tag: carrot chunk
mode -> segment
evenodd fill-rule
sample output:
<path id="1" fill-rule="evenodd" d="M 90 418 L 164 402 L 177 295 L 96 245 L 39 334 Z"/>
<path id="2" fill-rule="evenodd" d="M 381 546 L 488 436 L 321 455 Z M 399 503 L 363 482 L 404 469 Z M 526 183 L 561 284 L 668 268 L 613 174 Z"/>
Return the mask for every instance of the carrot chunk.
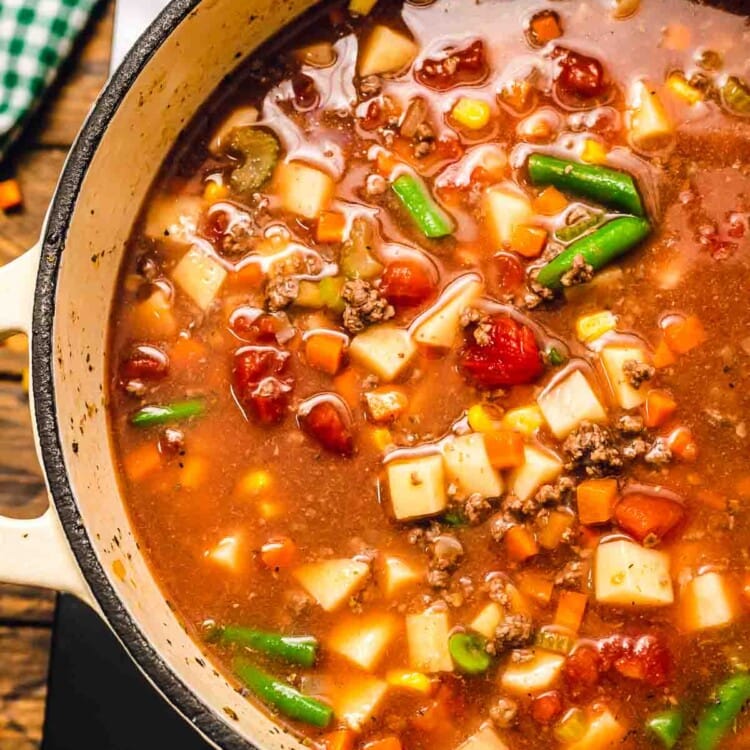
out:
<path id="1" fill-rule="evenodd" d="M 399 738 L 394 735 L 392 735 L 374 740 L 367 743 L 363 746 L 363 750 L 402 750 L 402 744 Z"/>
<path id="2" fill-rule="evenodd" d="M 509 430 L 492 430 L 484 434 L 485 447 L 491 464 L 495 469 L 507 469 L 519 466 L 524 462 L 524 442 L 522 434 Z"/>
<path id="3" fill-rule="evenodd" d="M 539 45 L 543 45 L 553 40 L 558 38 L 563 34 L 556 14 L 549 12 L 542 12 L 534 16 L 530 24 L 530 29 L 534 36 L 535 42 Z"/>
<path id="4" fill-rule="evenodd" d="M 663 369 L 676 363 L 676 357 L 667 344 L 664 338 L 662 338 L 654 351 L 652 357 L 652 364 L 658 369 Z"/>
<path id="5" fill-rule="evenodd" d="M 308 337 L 305 341 L 305 354 L 308 364 L 314 368 L 331 375 L 335 375 L 340 369 L 344 354 L 345 342 L 343 337 L 334 333 L 317 333 Z"/>
<path id="6" fill-rule="evenodd" d="M 588 597 L 583 593 L 567 590 L 563 590 L 560 594 L 555 615 L 554 621 L 556 625 L 568 628 L 573 632 L 577 632 L 580 628 L 588 601 Z"/>
<path id="7" fill-rule="evenodd" d="M 532 532 L 524 526 L 517 525 L 510 528 L 506 533 L 504 537 L 507 555 L 512 560 L 521 562 L 539 553 L 539 548 Z"/>
<path id="8" fill-rule="evenodd" d="M 698 448 L 691 431 L 686 426 L 680 426 L 671 432 L 667 439 L 668 445 L 673 454 L 686 461 L 693 461 L 697 458 Z"/>
<path id="9" fill-rule="evenodd" d="M 511 238 L 511 249 L 515 252 L 524 257 L 533 258 L 538 257 L 542 252 L 547 240 L 547 231 L 541 228 L 523 225 L 519 225 L 513 231 Z"/>
<path id="10" fill-rule="evenodd" d="M 353 750 L 355 742 L 355 734 L 353 730 L 349 729 L 340 729 L 326 734 L 322 739 L 322 743 L 327 750 Z"/>
<path id="11" fill-rule="evenodd" d="M 270 569 L 283 568 L 289 567 L 294 561 L 296 554 L 296 546 L 291 538 L 283 536 L 278 536 L 270 539 L 262 546 L 260 554 L 263 564 Z"/>
<path id="12" fill-rule="evenodd" d="M 355 409 L 359 406 L 362 394 L 360 375 L 351 367 L 349 367 L 334 378 L 333 383 L 335 391 L 341 396 L 350 408 Z"/>
<path id="13" fill-rule="evenodd" d="M 533 208 L 538 213 L 547 216 L 555 215 L 563 211 L 568 206 L 568 200 L 558 189 L 553 186 L 548 186 L 538 195 L 533 202 Z"/>
<path id="14" fill-rule="evenodd" d="M 541 574 L 533 571 L 523 574 L 519 581 L 519 589 L 521 593 L 543 605 L 547 605 L 551 600 L 554 588 L 554 582 Z"/>
<path id="15" fill-rule="evenodd" d="M 150 474 L 158 470 L 161 465 L 161 455 L 156 444 L 150 443 L 139 446 L 127 453 L 123 459 L 123 467 L 126 475 L 131 482 L 138 482 L 144 479 Z"/>
<path id="16" fill-rule="evenodd" d="M 613 479 L 589 479 L 581 482 L 577 489 L 577 502 L 579 519 L 582 524 L 592 524 L 605 523 L 611 519 L 615 500 L 617 495 L 617 481 Z"/>
<path id="17" fill-rule="evenodd" d="M 677 408 L 677 403 L 669 394 L 664 391 L 656 390 L 650 390 L 647 395 L 646 401 L 644 405 L 644 423 L 646 427 L 652 428 L 661 426 L 670 418 Z"/>
<path id="18" fill-rule="evenodd" d="M 323 211 L 320 215 L 318 219 L 316 231 L 316 238 L 318 242 L 325 243 L 338 243 L 343 241 L 346 227 L 346 217 L 341 213 L 333 211 Z"/>
<path id="19" fill-rule="evenodd" d="M 688 352 L 705 342 L 707 338 L 706 332 L 699 318 L 695 315 L 691 315 L 678 322 L 671 324 L 664 329 L 664 337 L 667 345 L 672 352 L 676 354 L 683 354 Z"/>
<path id="20" fill-rule="evenodd" d="M 624 496 L 615 508 L 614 515 L 617 524 L 624 530 L 632 535 L 637 541 L 642 542 L 648 538 L 658 541 L 683 520 L 685 513 L 683 506 L 678 502 L 670 498 L 634 492 Z"/>
<path id="21" fill-rule="evenodd" d="M 23 201 L 21 190 L 18 181 L 14 179 L 11 179 L 0 182 L 0 210 L 9 210 L 20 206 Z"/>

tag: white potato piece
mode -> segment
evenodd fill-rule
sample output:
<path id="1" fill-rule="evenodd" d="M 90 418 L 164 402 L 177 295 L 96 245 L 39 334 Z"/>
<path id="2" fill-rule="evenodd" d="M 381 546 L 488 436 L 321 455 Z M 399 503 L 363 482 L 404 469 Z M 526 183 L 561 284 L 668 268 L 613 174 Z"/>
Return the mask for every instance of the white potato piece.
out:
<path id="1" fill-rule="evenodd" d="M 206 311 L 215 298 L 226 278 L 227 272 L 222 265 L 200 246 L 194 245 L 180 260 L 172 272 L 172 279 L 202 310 Z"/>
<path id="2" fill-rule="evenodd" d="M 332 198 L 334 191 L 334 181 L 329 175 L 318 169 L 309 166 L 300 162 L 281 162 L 277 167 L 274 182 L 275 188 L 281 199 L 283 208 L 291 212 L 310 219 L 315 219 L 326 209 Z"/>
<path id="3" fill-rule="evenodd" d="M 619 747 L 628 730 L 626 725 L 619 721 L 609 708 L 598 706 L 592 710 L 585 734 L 578 740 L 571 744 L 565 746 L 566 750 L 609 750 Z"/>
<path id="4" fill-rule="evenodd" d="M 619 539 L 614 541 L 602 543 L 596 548 L 594 567 L 594 583 L 596 600 L 600 603 L 626 607 L 632 606 L 649 607 L 663 606 L 672 604 L 674 598 L 670 570 L 670 559 L 668 554 L 661 551 L 645 548 L 630 540 Z"/>
<path id="5" fill-rule="evenodd" d="M 489 639 L 493 638 L 497 627 L 500 625 L 505 615 L 503 608 L 497 602 L 491 602 L 486 605 L 482 609 L 469 624 L 469 628 Z"/>
<path id="6" fill-rule="evenodd" d="M 318 603 L 325 611 L 333 611 L 343 604 L 366 583 L 370 571 L 369 566 L 364 562 L 347 558 L 334 558 L 306 564 L 299 567 L 293 571 L 293 576 Z"/>
<path id="7" fill-rule="evenodd" d="M 366 39 L 360 53 L 358 64 L 358 72 L 361 77 L 391 73 L 397 73 L 411 64 L 419 50 L 416 43 L 404 35 L 393 30 L 389 27 L 384 25 L 377 25 Z"/>
<path id="8" fill-rule="evenodd" d="M 388 324 L 374 325 L 355 336 L 349 347 L 349 354 L 352 359 L 374 373 L 385 382 L 390 382 L 397 378 L 409 364 L 416 352 L 416 347 L 408 330 Z"/>
<path id="9" fill-rule="evenodd" d="M 384 557 L 379 567 L 378 576 L 378 581 L 385 598 L 392 598 L 398 594 L 405 588 L 422 580 L 424 574 L 415 564 L 400 557 L 389 555 Z"/>
<path id="10" fill-rule="evenodd" d="M 336 716 L 354 731 L 361 731 L 364 725 L 374 717 L 388 690 L 388 684 L 384 681 L 369 675 L 364 674 L 354 676 L 335 688 L 332 698 L 332 704 Z"/>
<path id="11" fill-rule="evenodd" d="M 491 726 L 487 725 L 479 730 L 460 745 L 457 750 L 508 750 L 508 746 L 503 742 Z"/>
<path id="12" fill-rule="evenodd" d="M 223 143 L 231 131 L 236 128 L 254 125 L 258 121 L 259 114 L 258 110 L 253 106 L 244 106 L 236 109 L 227 117 L 217 129 L 209 145 L 209 151 L 216 156 L 222 154 Z"/>
<path id="13" fill-rule="evenodd" d="M 402 520 L 426 517 L 440 513 L 447 507 L 447 499 L 442 456 L 436 455 L 428 455 L 402 460 L 394 460 L 388 463 L 386 469 L 392 508 L 396 519 Z"/>
<path id="14" fill-rule="evenodd" d="M 554 454 L 536 447 L 527 445 L 524 449 L 524 463 L 512 472 L 508 481 L 508 489 L 523 502 L 532 496 L 542 484 L 549 483 L 556 479 L 562 471 L 563 465 L 560 459 Z"/>
<path id="15" fill-rule="evenodd" d="M 172 301 L 161 288 L 156 288 L 154 292 L 146 299 L 132 307 L 130 311 L 130 319 L 131 333 L 135 338 L 156 339 L 170 338 L 176 333 L 178 329 L 172 306 Z"/>
<path id="16" fill-rule="evenodd" d="M 438 348 L 449 348 L 453 346 L 459 331 L 459 324 L 461 313 L 473 304 L 483 291 L 483 283 L 478 276 L 472 274 L 461 277 L 447 286 L 438 299 L 415 323 L 413 334 L 414 339 L 417 343 Z"/>
<path id="17" fill-rule="evenodd" d="M 500 684 L 505 691 L 516 696 L 529 696 L 548 689 L 558 676 L 566 659 L 563 655 L 535 648 L 532 659 L 518 663 L 509 663 L 501 675 Z"/>
<path id="18" fill-rule="evenodd" d="M 500 246 L 506 246 L 510 244 L 514 232 L 517 227 L 529 223 L 534 214 L 529 198 L 511 182 L 487 188 L 484 197 L 484 209 L 488 224 L 494 238 Z"/>
<path id="19" fill-rule="evenodd" d="M 457 488 L 457 497 L 462 499 L 476 493 L 484 497 L 499 497 L 503 490 L 503 484 L 499 472 L 492 466 L 487 453 L 483 435 L 479 433 L 470 434 L 446 439 L 442 446 L 446 477 L 448 481 L 455 484 Z"/>
<path id="20" fill-rule="evenodd" d="M 629 134 L 632 144 L 637 148 L 644 151 L 653 151 L 661 149 L 669 144 L 675 132 L 674 125 L 654 87 L 646 82 L 642 81 L 637 81 L 633 88 L 632 100 L 633 104 L 629 119 Z"/>
<path id="21" fill-rule="evenodd" d="M 195 240 L 201 215 L 205 207 L 203 199 L 198 196 L 181 195 L 179 196 L 161 196 L 152 201 L 149 206 L 144 227 L 144 234 L 151 239 L 171 242 L 184 245 L 192 245 Z"/>
<path id="22" fill-rule="evenodd" d="M 409 650 L 410 667 L 417 671 L 426 673 L 449 672 L 453 671 L 453 664 L 448 645 L 450 626 L 447 612 L 436 610 L 427 610 L 421 613 L 408 615 L 406 619 L 407 638 Z"/>
<path id="23" fill-rule="evenodd" d="M 398 622 L 394 615 L 387 613 L 374 613 L 364 617 L 360 616 L 348 617 L 338 623 L 329 636 L 328 645 L 332 651 L 341 655 L 363 670 L 370 672 L 375 668 L 383 656 L 388 646 L 396 635 Z"/>
<path id="24" fill-rule="evenodd" d="M 713 628 L 723 627 L 732 623 L 739 616 L 739 608 L 733 585 L 726 575 L 712 571 L 693 578 L 683 586 L 680 596 L 681 624 L 686 631 L 691 632 Z"/>
<path id="25" fill-rule="evenodd" d="M 204 553 L 205 557 L 215 563 L 231 571 L 236 571 L 239 565 L 239 552 L 240 544 L 237 536 L 227 536 L 219 541 L 212 549 L 208 550 Z"/>
<path id="26" fill-rule="evenodd" d="M 628 380 L 623 368 L 626 362 L 634 361 L 640 364 L 648 364 L 648 357 L 642 348 L 634 347 L 604 347 L 599 354 L 601 362 L 618 405 L 624 409 L 630 410 L 642 405 L 646 400 L 647 387 L 642 386 L 638 389 L 633 388 Z"/>
<path id="27" fill-rule="evenodd" d="M 606 421 L 607 414 L 589 382 L 580 370 L 574 370 L 569 376 L 544 391 L 539 397 L 537 402 L 548 425 L 555 436 L 559 439 L 563 439 L 580 425 L 583 421 L 598 422 Z"/>

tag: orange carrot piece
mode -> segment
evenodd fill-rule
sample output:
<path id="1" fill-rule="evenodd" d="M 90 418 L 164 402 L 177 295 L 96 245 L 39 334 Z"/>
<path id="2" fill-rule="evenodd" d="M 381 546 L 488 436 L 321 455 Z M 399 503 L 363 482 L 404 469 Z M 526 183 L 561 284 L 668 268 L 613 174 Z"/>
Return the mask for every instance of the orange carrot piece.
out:
<path id="1" fill-rule="evenodd" d="M 686 461 L 693 461 L 697 458 L 698 448 L 691 431 L 686 426 L 680 426 L 671 432 L 667 438 L 668 445 L 672 453 Z"/>
<path id="2" fill-rule="evenodd" d="M 666 341 L 662 338 L 654 351 L 652 357 L 652 364 L 658 369 L 662 369 L 670 366 L 676 363 L 676 358 L 674 354 L 667 345 Z"/>
<path id="3" fill-rule="evenodd" d="M 342 397 L 349 407 L 353 409 L 357 408 L 360 404 L 362 393 L 360 375 L 350 366 L 334 378 L 333 383 L 334 388 L 338 394 Z"/>
<path id="4" fill-rule="evenodd" d="M 130 481 L 138 482 L 144 479 L 150 474 L 155 472 L 161 467 L 161 455 L 157 446 L 155 443 L 148 443 L 133 449 L 124 456 L 123 461 L 123 467 L 126 475 Z"/>
<path id="5" fill-rule="evenodd" d="M 385 737 L 374 740 L 363 745 L 363 750 L 402 750 L 402 744 L 399 738 L 393 734 Z"/>
<path id="6" fill-rule="evenodd" d="M 664 330 L 664 337 L 667 345 L 672 352 L 676 354 L 684 354 L 705 342 L 707 335 L 702 323 L 697 316 L 691 315 L 680 321 L 667 326 Z"/>
<path id="7" fill-rule="evenodd" d="M 554 588 L 554 582 L 539 573 L 531 571 L 526 573 L 520 578 L 518 586 L 521 593 L 530 598 L 543 605 L 547 605 L 551 600 Z"/>
<path id="8" fill-rule="evenodd" d="M 568 201 L 564 194 L 552 185 L 543 190 L 533 201 L 533 207 L 536 212 L 542 215 L 549 216 L 555 215 L 562 212 L 568 206 Z"/>
<path id="9" fill-rule="evenodd" d="M 169 352 L 169 357 L 170 365 L 176 369 L 187 369 L 191 367 L 195 367 L 203 358 L 207 357 L 207 350 L 205 345 L 195 339 L 189 338 L 179 338 L 171 348 Z"/>
<path id="10" fill-rule="evenodd" d="M 541 254 L 545 246 L 547 239 L 547 231 L 541 228 L 523 225 L 519 225 L 513 231 L 511 238 L 511 249 L 515 252 L 524 257 L 531 258 L 536 258 Z"/>
<path id="11" fill-rule="evenodd" d="M 556 15 L 550 12 L 536 14 L 530 24 L 531 30 L 538 44 L 543 45 L 555 39 L 559 38 L 562 34 L 562 30 L 557 19 Z"/>
<path id="12" fill-rule="evenodd" d="M 519 466 L 524 462 L 524 442 L 522 434 L 509 430 L 494 430 L 484 434 L 485 447 L 491 464 L 495 469 L 507 469 Z"/>
<path id="13" fill-rule="evenodd" d="M 519 562 L 523 561 L 538 554 L 539 548 L 532 532 L 525 526 L 517 525 L 512 527 L 505 533 L 504 540 L 507 554 L 510 559 Z"/>
<path id="14" fill-rule="evenodd" d="M 568 628 L 575 633 L 577 633 L 581 625 L 588 601 L 588 597 L 584 594 L 579 592 L 567 590 L 563 590 L 560 594 L 555 615 L 554 621 L 556 625 Z"/>
<path id="15" fill-rule="evenodd" d="M 10 179 L 0 182 L 0 210 L 9 210 L 20 206 L 23 201 L 20 185 L 16 179 Z"/>
<path id="16" fill-rule="evenodd" d="M 577 503 L 579 519 L 582 524 L 595 524 L 607 522 L 611 519 L 615 500 L 617 495 L 617 481 L 613 479 L 589 479 L 581 482 L 577 489 Z"/>
<path id="17" fill-rule="evenodd" d="M 631 535 L 639 542 L 643 542 L 650 537 L 655 537 L 657 541 L 661 540 L 664 536 L 682 521 L 685 515 L 685 508 L 678 502 L 668 497 L 637 492 L 633 492 L 623 496 L 614 511 L 614 518 L 619 527 Z"/>
<path id="18" fill-rule="evenodd" d="M 227 276 L 227 284 L 231 289 L 238 290 L 254 289 L 260 286 L 264 278 L 264 274 L 260 264 L 253 261 L 245 264 L 235 272 L 231 273 Z"/>
<path id="19" fill-rule="evenodd" d="M 345 342 L 343 337 L 335 333 L 316 333 L 305 339 L 305 354 L 307 362 L 311 367 L 334 376 L 340 369 L 344 354 Z"/>
<path id="20" fill-rule="evenodd" d="M 344 214 L 334 211 L 323 211 L 318 219 L 316 230 L 316 238 L 318 242 L 325 243 L 339 243 L 343 241 L 346 227 L 346 218 Z"/>
<path id="21" fill-rule="evenodd" d="M 650 390 L 647 395 L 644 407 L 644 423 L 646 427 L 652 428 L 661 426 L 673 415 L 677 408 L 677 403 L 667 392 L 658 390 Z"/>
<path id="22" fill-rule="evenodd" d="M 322 739 L 322 743 L 327 750 L 354 750 L 355 738 L 355 734 L 353 730 L 349 729 L 340 729 L 326 734 Z"/>
<path id="23" fill-rule="evenodd" d="M 376 163 L 377 171 L 384 177 L 389 177 L 394 168 L 400 163 L 400 160 L 390 152 L 383 149 L 380 149 L 377 154 Z"/>
<path id="24" fill-rule="evenodd" d="M 291 538 L 284 536 L 278 536 L 270 539 L 261 547 L 260 555 L 262 561 L 265 566 L 271 569 L 277 569 L 289 567 L 294 561 L 296 554 L 296 546 Z"/>

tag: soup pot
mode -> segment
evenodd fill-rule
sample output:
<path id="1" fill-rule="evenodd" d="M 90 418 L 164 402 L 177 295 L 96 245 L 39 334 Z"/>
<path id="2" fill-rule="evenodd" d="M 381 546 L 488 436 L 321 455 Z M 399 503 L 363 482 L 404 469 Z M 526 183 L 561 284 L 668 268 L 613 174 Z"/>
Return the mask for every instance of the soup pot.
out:
<path id="1" fill-rule="evenodd" d="M 106 403 L 108 316 L 125 245 L 141 204 L 168 151 L 200 105 L 239 61 L 313 4 L 309 0 L 174 0 L 137 43 L 98 99 L 68 157 L 38 245 L 0 271 L 0 338 L 19 331 L 30 335 L 30 396 L 37 446 L 52 502 L 45 514 L 33 520 L 0 519 L 0 581 L 40 585 L 76 594 L 101 613 L 144 673 L 174 707 L 216 747 L 279 750 L 298 744 L 294 738 L 243 698 L 208 662 L 186 632 L 156 583 L 131 530 L 131 524 L 121 500 L 109 445 Z"/>

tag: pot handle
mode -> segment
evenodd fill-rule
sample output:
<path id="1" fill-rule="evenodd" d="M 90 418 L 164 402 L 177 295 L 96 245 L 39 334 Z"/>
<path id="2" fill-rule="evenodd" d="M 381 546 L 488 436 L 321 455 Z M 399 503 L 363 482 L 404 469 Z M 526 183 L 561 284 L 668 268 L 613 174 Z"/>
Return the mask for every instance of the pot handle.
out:
<path id="1" fill-rule="evenodd" d="M 31 519 L 16 519 L 0 515 L 0 582 L 44 587 L 72 593 L 96 608 L 95 601 L 79 569 L 54 508 L 50 505 L 41 516 Z M 41 251 L 40 243 L 21 256 L 0 268 L 0 341 L 15 333 L 24 333 L 31 337 L 34 292 Z"/>

